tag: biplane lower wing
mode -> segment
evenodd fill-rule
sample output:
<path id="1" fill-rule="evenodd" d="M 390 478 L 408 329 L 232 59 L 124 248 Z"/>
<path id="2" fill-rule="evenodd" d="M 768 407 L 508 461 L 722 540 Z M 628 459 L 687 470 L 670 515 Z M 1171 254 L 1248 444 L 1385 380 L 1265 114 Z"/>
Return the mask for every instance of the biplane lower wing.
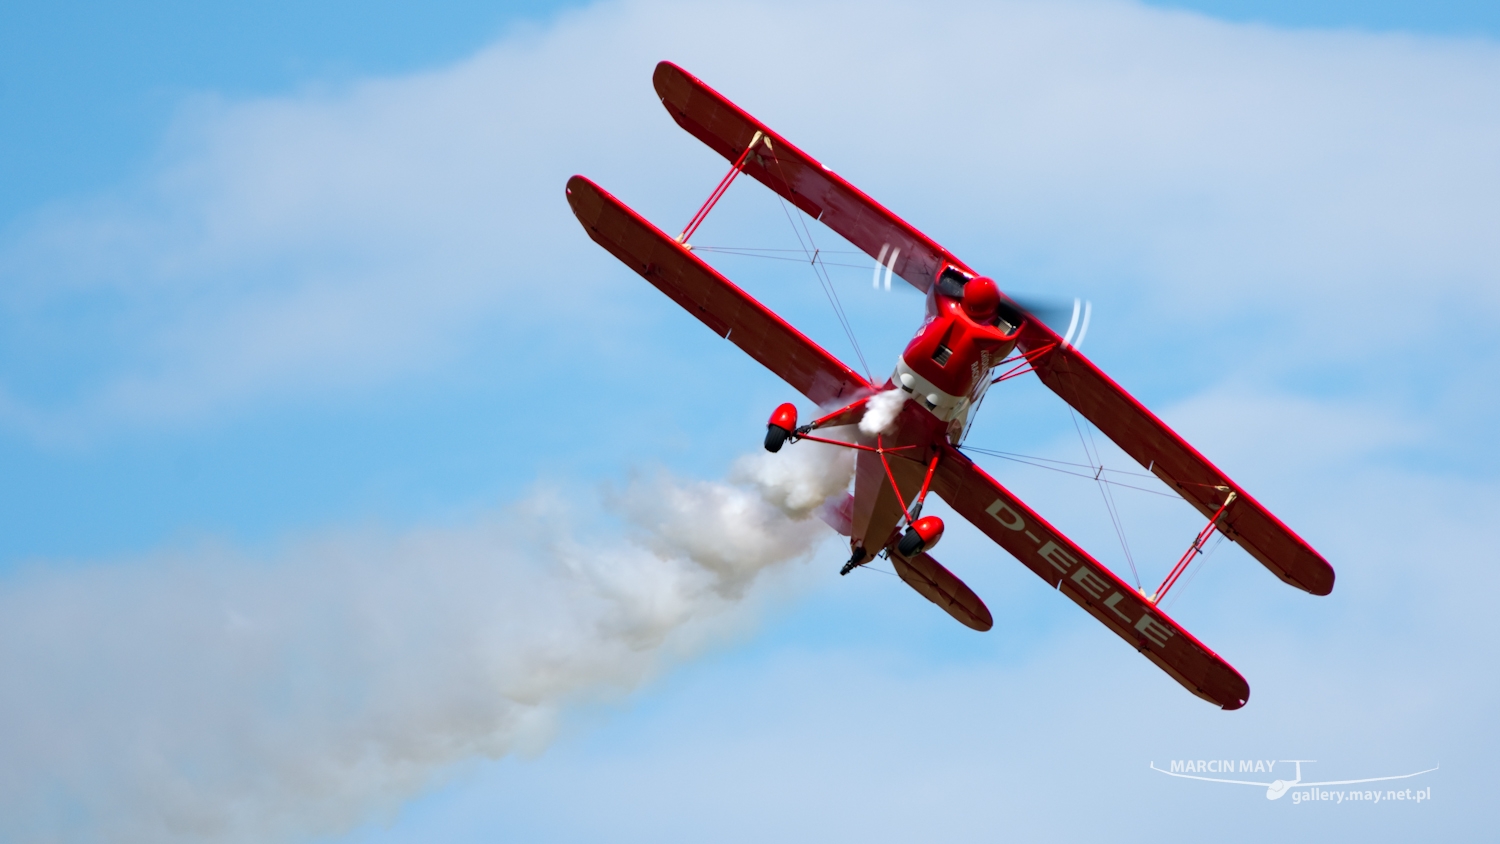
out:
<path id="1" fill-rule="evenodd" d="M 1232 492 L 1235 498 L 1217 521 L 1218 529 L 1285 582 L 1318 596 L 1331 593 L 1336 575 L 1329 562 L 1139 402 L 1049 328 L 1035 320 L 1028 320 L 1019 340 L 1022 350 L 1035 354 L 1032 365 L 1041 381 L 1133 458 L 1193 504 L 1206 517 L 1212 518 Z"/>
<path id="2" fill-rule="evenodd" d="M 696 78 L 670 62 L 661 62 L 657 65 L 652 81 L 666 109 L 680 126 L 731 162 L 736 162 L 758 136 L 770 139 L 769 148 L 761 143 L 746 160 L 742 170 L 808 214 L 822 222 L 924 293 L 930 288 L 945 261 L 972 273 L 952 254 Z"/>
<path id="3" fill-rule="evenodd" d="M 957 512 L 1039 576 L 1073 600 L 1194 694 L 1229 711 L 1244 706 L 1250 693 L 1247 681 L 1230 665 L 1039 516 L 955 448 L 947 445 L 933 481 L 933 490 Z"/>
<path id="4" fill-rule="evenodd" d="M 851 400 L 858 391 L 872 389 L 866 380 L 698 258 L 690 251 L 583 176 L 575 176 L 567 182 L 567 200 L 591 238 L 722 337 L 727 338 L 818 405 Z"/>

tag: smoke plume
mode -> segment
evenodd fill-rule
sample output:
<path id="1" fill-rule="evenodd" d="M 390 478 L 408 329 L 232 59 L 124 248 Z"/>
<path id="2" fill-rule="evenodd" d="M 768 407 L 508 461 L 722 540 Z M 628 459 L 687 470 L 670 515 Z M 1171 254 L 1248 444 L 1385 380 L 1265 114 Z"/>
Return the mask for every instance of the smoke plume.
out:
<path id="1" fill-rule="evenodd" d="M 872 395 L 867 403 L 865 413 L 859 424 L 860 431 L 871 436 L 890 432 L 891 427 L 905 402 L 906 396 L 901 389 L 892 389 Z"/>
<path id="2" fill-rule="evenodd" d="M 727 483 L 681 480 L 662 473 L 640 476 L 604 497 L 626 530 L 586 535 L 575 523 L 578 504 L 557 492 L 541 492 L 459 528 L 413 530 L 401 535 L 342 534 L 293 542 L 281 551 L 256 556 L 220 547 L 82 567 L 36 567 L 0 585 L 0 840 L 271 841 L 339 831 L 421 790 L 454 762 L 541 750 L 568 706 L 616 698 L 745 619 L 744 600 L 762 571 L 810 556 L 829 531 L 809 514 L 850 482 L 853 464 L 845 450 L 809 443 L 738 461 Z"/>

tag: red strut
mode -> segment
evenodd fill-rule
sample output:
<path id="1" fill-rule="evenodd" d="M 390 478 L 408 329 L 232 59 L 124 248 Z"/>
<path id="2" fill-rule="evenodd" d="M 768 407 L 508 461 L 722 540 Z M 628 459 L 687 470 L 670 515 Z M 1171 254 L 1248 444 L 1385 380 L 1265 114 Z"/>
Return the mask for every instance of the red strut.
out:
<path id="1" fill-rule="evenodd" d="M 680 243 L 686 244 L 688 240 L 705 219 L 711 209 L 727 190 L 730 185 L 741 171 L 744 164 L 750 153 L 761 139 L 762 133 L 757 131 L 751 142 L 726 174 L 705 203 L 694 216 L 677 240 Z"/>
<path id="2" fill-rule="evenodd" d="M 1159 604 L 1160 600 L 1165 597 L 1166 593 L 1181 575 L 1195 555 L 1201 552 L 1202 546 L 1217 526 L 1217 520 L 1237 497 L 1237 493 L 1231 491 L 1225 502 L 1211 518 L 1208 523 L 1200 532 L 1188 550 L 1173 568 L 1156 592 L 1150 598 L 1153 604 Z"/>

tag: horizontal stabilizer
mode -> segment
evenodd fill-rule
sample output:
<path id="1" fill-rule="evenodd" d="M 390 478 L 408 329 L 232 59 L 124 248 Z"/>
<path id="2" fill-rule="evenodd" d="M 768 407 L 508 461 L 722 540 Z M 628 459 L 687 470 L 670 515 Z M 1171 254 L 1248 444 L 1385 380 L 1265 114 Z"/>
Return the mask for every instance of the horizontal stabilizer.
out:
<path id="1" fill-rule="evenodd" d="M 924 551 L 908 559 L 896 551 L 894 542 L 889 550 L 889 556 L 897 573 L 905 583 L 967 627 L 982 632 L 990 630 L 993 625 L 992 615 L 981 599 L 962 581 Z"/>

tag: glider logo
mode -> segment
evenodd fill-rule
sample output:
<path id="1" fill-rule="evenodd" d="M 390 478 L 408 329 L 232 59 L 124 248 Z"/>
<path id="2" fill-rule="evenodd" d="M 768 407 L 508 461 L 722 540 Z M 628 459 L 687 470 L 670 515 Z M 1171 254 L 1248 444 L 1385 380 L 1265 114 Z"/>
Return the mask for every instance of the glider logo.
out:
<path id="1" fill-rule="evenodd" d="M 1266 800 L 1276 800 L 1290 793 L 1294 804 L 1318 801 L 1339 804 L 1346 802 L 1424 802 L 1432 799 L 1431 786 L 1424 789 L 1352 789 L 1330 790 L 1321 787 L 1335 785 L 1352 785 L 1412 778 L 1436 771 L 1439 766 L 1409 774 L 1336 781 L 1302 782 L 1301 764 L 1311 764 L 1316 760 L 1238 760 L 1238 770 L 1234 759 L 1210 760 L 1172 760 L 1167 770 L 1150 763 L 1151 769 L 1169 776 L 1218 783 L 1266 787 Z M 1202 776 L 1203 773 L 1271 773 L 1278 762 L 1295 764 L 1295 777 L 1291 780 L 1275 779 L 1268 782 Z"/>

